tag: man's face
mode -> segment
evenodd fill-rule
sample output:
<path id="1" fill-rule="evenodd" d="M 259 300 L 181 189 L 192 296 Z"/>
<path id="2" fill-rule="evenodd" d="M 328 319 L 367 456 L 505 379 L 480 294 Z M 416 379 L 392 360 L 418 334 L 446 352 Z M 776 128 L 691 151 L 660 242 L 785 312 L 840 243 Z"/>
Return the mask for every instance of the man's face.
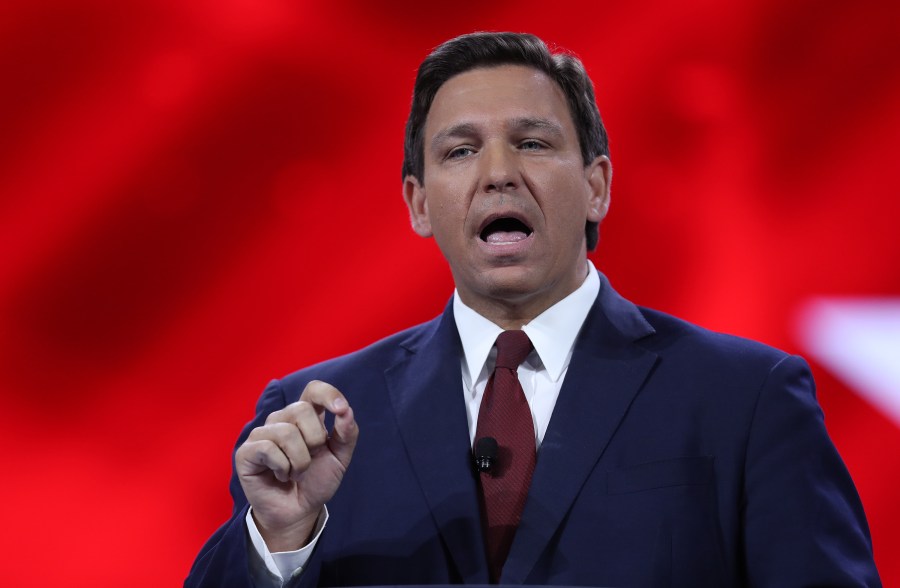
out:
<path id="1" fill-rule="evenodd" d="M 461 300 L 493 321 L 529 320 L 576 289 L 586 276 L 586 252 L 584 230 L 586 221 L 600 222 L 607 212 L 611 168 L 607 157 L 599 157 L 585 167 L 574 126 L 563 91 L 545 74 L 530 67 L 511 65 L 469 70 L 450 79 L 437 91 L 424 127 L 424 180 L 421 184 L 411 175 L 404 181 L 404 192 L 415 231 L 423 237 L 433 236 L 450 266 Z"/>

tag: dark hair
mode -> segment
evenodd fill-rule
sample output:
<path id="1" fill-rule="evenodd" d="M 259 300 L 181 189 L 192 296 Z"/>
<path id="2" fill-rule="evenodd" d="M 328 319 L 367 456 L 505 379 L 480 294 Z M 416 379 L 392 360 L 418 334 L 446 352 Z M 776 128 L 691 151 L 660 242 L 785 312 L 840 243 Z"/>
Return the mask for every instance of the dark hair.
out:
<path id="1" fill-rule="evenodd" d="M 558 84 L 565 95 L 577 134 L 585 166 L 600 155 L 609 155 L 607 134 L 597 107 L 592 83 L 579 59 L 570 53 L 560 51 L 553 53 L 541 39 L 531 34 L 503 32 L 497 33 L 478 32 L 457 37 L 442 44 L 433 50 L 420 65 L 417 73 L 410 112 L 406 125 L 402 174 L 404 178 L 411 174 L 420 182 L 424 182 L 424 125 L 433 100 L 440 87 L 452 77 L 475 68 L 514 64 L 532 67 L 544 73 Z M 588 221 L 585 231 L 588 251 L 596 247 L 599 237 L 599 223 Z"/>

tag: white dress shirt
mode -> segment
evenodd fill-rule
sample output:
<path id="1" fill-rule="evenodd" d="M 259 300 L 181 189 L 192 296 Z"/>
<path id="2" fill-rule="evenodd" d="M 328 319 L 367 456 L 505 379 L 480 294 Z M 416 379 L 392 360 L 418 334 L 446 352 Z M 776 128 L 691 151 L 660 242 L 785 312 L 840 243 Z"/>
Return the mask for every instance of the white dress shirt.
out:
<path id="1" fill-rule="evenodd" d="M 525 395 L 530 407 L 535 428 L 536 447 L 539 448 L 547 428 L 573 352 L 575 340 L 599 291 L 600 280 L 592 264 L 588 263 L 589 267 L 588 276 L 580 287 L 522 327 L 532 343 L 533 349 L 517 371 Z M 474 443 L 480 405 L 489 377 L 493 371 L 497 352 L 494 346 L 497 336 L 505 330 L 478 314 L 462 302 L 456 293 L 453 302 L 455 319 L 463 349 L 461 364 L 463 387 L 467 409 L 470 443 Z"/>
<path id="2" fill-rule="evenodd" d="M 600 289 L 600 281 L 594 266 L 588 261 L 588 275 L 580 287 L 533 319 L 522 328 L 533 344 L 533 349 L 518 370 L 518 376 L 531 410 L 535 431 L 536 448 L 540 448 L 573 353 L 575 341 Z M 464 398 L 466 404 L 470 443 L 474 443 L 480 404 L 496 359 L 495 340 L 503 329 L 477 313 L 461 301 L 458 292 L 454 292 L 453 304 L 454 316 L 464 351 L 460 359 Z M 327 522 L 327 507 L 319 518 L 314 536 L 308 545 L 296 551 L 270 553 L 248 510 L 246 522 L 253 547 L 250 557 L 252 574 L 258 585 L 282 586 L 286 581 L 301 573 Z"/>

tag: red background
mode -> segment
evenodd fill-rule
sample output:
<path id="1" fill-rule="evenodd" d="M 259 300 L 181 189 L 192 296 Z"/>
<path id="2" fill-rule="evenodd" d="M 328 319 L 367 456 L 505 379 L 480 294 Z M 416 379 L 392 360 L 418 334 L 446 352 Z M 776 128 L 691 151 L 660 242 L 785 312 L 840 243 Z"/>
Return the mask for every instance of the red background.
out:
<path id="1" fill-rule="evenodd" d="M 795 320 L 806 300 L 821 295 L 900 296 L 900 173 L 900 20 L 891 2 L 779 1 L 604 3 L 488 2 L 432 8 L 412 0 L 383 6 L 361 1 L 218 0 L 20 1 L 0 5 L 0 430 L 4 531 L 0 536 L 3 584 L 11 586 L 179 586 L 201 544 L 229 514 L 227 487 L 231 446 L 267 379 L 352 349 L 441 312 L 453 285 L 435 245 L 412 234 L 399 190 L 402 134 L 416 66 L 432 47 L 451 36 L 475 30 L 527 30 L 580 54 L 597 86 L 598 100 L 610 133 L 615 174 L 611 209 L 594 260 L 621 293 L 640 303 L 803 354 Z M 884 584 L 900 584 L 900 508 L 900 430 L 823 366 L 813 363 L 829 428 L 855 478 L 868 513 Z"/>

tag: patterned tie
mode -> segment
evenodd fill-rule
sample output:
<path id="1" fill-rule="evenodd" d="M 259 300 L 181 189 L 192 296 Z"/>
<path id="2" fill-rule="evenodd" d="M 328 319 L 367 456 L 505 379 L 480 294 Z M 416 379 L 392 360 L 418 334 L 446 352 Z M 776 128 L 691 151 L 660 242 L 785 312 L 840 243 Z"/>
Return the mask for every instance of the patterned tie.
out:
<path id="1" fill-rule="evenodd" d="M 517 375 L 517 369 L 533 347 L 524 331 L 515 330 L 501 332 L 496 341 L 497 353 L 496 366 L 487 384 L 479 411 L 475 442 L 485 437 L 495 438 L 498 446 L 495 462 L 490 471 L 480 473 L 482 520 L 492 583 L 498 582 L 503 565 L 507 557 L 526 499 L 535 464 L 535 433 L 531 412 Z"/>

